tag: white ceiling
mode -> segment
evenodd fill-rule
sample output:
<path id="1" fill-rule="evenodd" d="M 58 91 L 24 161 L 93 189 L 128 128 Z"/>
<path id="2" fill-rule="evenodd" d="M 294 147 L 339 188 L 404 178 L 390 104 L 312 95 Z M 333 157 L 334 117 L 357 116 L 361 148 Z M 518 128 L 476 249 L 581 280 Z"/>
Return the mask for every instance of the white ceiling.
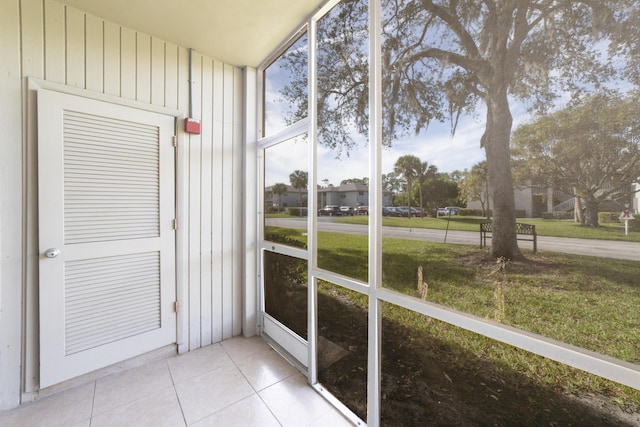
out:
<path id="1" fill-rule="evenodd" d="M 326 0 L 61 0 L 62 2 L 91 14 L 136 30 L 196 51 L 205 55 L 236 66 L 257 66 L 312 14 Z"/>

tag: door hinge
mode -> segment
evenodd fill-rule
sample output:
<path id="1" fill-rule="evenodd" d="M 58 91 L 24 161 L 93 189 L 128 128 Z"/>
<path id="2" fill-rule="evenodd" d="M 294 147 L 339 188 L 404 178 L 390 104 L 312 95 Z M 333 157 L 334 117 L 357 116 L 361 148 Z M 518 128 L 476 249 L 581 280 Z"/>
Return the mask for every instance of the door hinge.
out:
<path id="1" fill-rule="evenodd" d="M 176 218 L 172 220 L 172 224 L 173 230 L 177 230 L 178 228 L 178 222 L 177 218 Z"/>
<path id="2" fill-rule="evenodd" d="M 174 304 L 174 312 L 178 313 L 179 309 L 179 305 L 178 301 L 175 301 Z"/>
<path id="3" fill-rule="evenodd" d="M 178 135 L 174 135 L 173 137 L 172 135 L 172 144 L 174 148 L 177 148 L 178 147 L 177 136 Z"/>

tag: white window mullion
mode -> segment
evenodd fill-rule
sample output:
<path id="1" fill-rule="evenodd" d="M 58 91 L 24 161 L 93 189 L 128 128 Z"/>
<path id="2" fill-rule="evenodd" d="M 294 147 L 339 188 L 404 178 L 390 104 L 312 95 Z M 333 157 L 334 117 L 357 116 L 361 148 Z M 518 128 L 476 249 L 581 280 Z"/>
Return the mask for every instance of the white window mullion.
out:
<path id="1" fill-rule="evenodd" d="M 369 5 L 369 154 L 370 185 L 369 200 L 369 286 L 368 365 L 367 424 L 371 427 L 380 426 L 382 330 L 382 304 L 377 295 L 382 279 L 382 182 L 381 177 L 382 161 L 382 119 L 381 44 L 381 7 L 380 0 L 370 0 Z"/>
<path id="2" fill-rule="evenodd" d="M 317 192 L 317 135 L 318 131 L 317 104 L 317 72 L 316 41 L 317 19 L 312 18 L 309 23 L 308 34 L 308 75 L 308 114 L 310 119 L 309 128 L 309 135 L 308 168 L 309 172 L 308 179 L 308 245 L 309 256 L 308 275 L 308 348 L 309 355 L 308 378 L 309 385 L 317 383 L 317 298 L 318 282 L 313 273 L 317 268 L 317 217 L 316 213 L 318 209 Z"/>

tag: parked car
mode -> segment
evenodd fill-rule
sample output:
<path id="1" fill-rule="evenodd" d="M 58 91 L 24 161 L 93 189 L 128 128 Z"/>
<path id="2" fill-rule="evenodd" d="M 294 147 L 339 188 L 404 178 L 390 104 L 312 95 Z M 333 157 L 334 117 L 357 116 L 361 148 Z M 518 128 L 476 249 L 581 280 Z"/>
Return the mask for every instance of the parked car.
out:
<path id="1" fill-rule="evenodd" d="M 411 217 L 416 217 L 420 216 L 421 212 L 419 208 L 413 207 L 410 208 L 406 206 L 401 206 L 403 207 L 396 208 L 401 212 L 401 216 L 408 217 L 409 215 L 409 210 L 411 213 Z"/>
<path id="2" fill-rule="evenodd" d="M 368 215 L 369 213 L 369 211 L 368 206 L 358 206 L 355 210 L 356 215 Z"/>
<path id="3" fill-rule="evenodd" d="M 341 215 L 340 207 L 336 205 L 326 205 L 326 206 L 320 209 L 319 208 L 318 215 L 321 216 L 337 216 Z"/>
<path id="4" fill-rule="evenodd" d="M 382 210 L 382 215 L 385 216 L 395 216 L 395 210 L 390 207 L 383 207 Z"/>
<path id="5" fill-rule="evenodd" d="M 391 206 L 387 207 L 383 207 L 383 216 L 392 216 L 397 217 L 402 216 L 402 212 L 396 207 Z"/>
<path id="6" fill-rule="evenodd" d="M 396 210 L 398 212 L 398 216 L 405 217 L 409 217 L 409 208 L 405 206 L 401 207 L 397 207 Z"/>
<path id="7" fill-rule="evenodd" d="M 438 208 L 436 212 L 437 216 L 451 216 L 458 215 L 459 211 L 461 208 L 460 207 L 450 206 L 451 207 L 439 208 Z"/>
<path id="8" fill-rule="evenodd" d="M 462 208 L 454 206 L 444 208 L 448 210 L 452 216 L 454 215 L 458 215 L 459 211 Z"/>
<path id="9" fill-rule="evenodd" d="M 355 211 L 353 207 L 347 206 L 342 206 L 339 208 L 340 210 L 341 215 L 346 216 L 351 216 L 355 215 Z"/>

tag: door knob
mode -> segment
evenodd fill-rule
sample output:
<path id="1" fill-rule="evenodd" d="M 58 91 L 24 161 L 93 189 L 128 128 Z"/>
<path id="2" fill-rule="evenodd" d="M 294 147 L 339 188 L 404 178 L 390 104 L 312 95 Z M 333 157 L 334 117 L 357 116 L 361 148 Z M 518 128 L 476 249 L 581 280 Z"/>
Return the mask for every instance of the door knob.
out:
<path id="1" fill-rule="evenodd" d="M 58 256 L 62 252 L 58 249 L 56 248 L 50 248 L 45 251 L 45 256 L 49 258 L 54 258 Z"/>

